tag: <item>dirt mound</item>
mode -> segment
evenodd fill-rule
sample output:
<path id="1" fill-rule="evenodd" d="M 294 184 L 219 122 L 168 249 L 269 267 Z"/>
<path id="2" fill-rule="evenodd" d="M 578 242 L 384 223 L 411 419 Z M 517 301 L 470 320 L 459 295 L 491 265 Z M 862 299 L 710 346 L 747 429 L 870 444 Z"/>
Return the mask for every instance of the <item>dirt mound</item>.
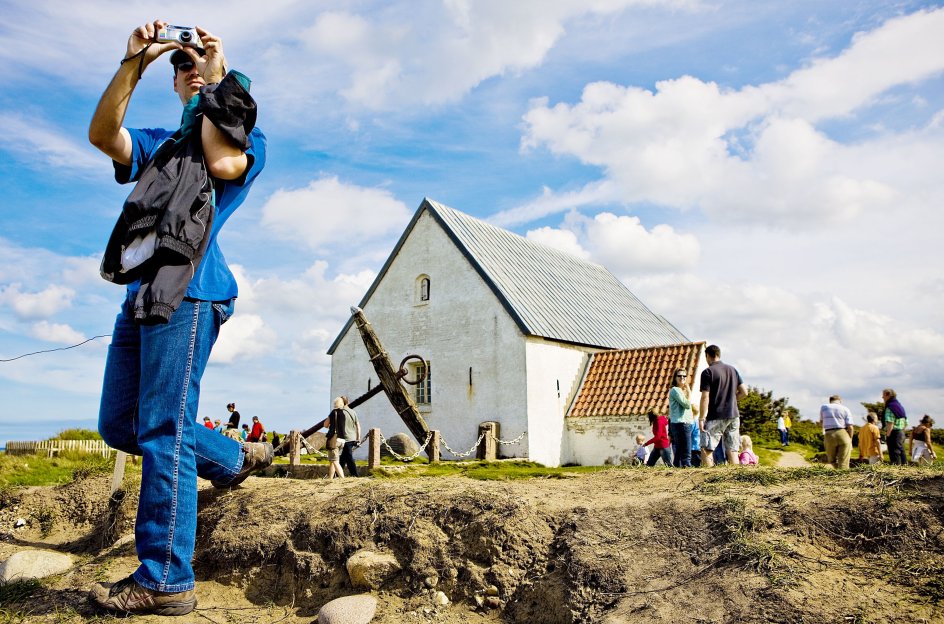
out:
<path id="1" fill-rule="evenodd" d="M 201 614 L 213 621 L 311 622 L 322 603 L 355 592 L 344 564 L 357 549 L 369 548 L 393 553 L 403 570 L 377 592 L 380 604 L 375 622 L 534 622 L 549 623 L 658 621 L 733 622 L 880 622 L 907 616 L 909 622 L 944 622 L 944 523 L 944 476 L 939 472 L 886 468 L 840 472 L 809 468 L 747 470 L 732 468 L 684 471 L 618 468 L 561 479 L 485 483 L 457 477 L 436 479 L 312 481 L 253 478 L 234 491 L 201 490 L 196 566 Z M 46 585 L 33 600 L 56 607 L 34 612 L 33 621 L 76 621 L 91 612 L 78 591 L 93 582 L 104 564 L 108 580 L 134 570 L 133 551 L 126 547 L 91 550 L 74 572 Z M 87 533 L 101 531 L 103 516 L 127 523 L 135 504 L 130 497 L 113 510 L 100 500 L 101 486 L 35 489 L 19 494 L 18 509 L 52 498 L 79 509 L 75 524 L 63 513 L 44 539 L 57 545 L 91 544 Z M 40 540 L 38 525 L 0 544 L 0 554 Z M 435 607 L 433 593 L 443 591 L 452 603 Z M 65 604 L 79 619 L 60 619 Z M 0 519 L 11 502 L 3 500 Z"/>

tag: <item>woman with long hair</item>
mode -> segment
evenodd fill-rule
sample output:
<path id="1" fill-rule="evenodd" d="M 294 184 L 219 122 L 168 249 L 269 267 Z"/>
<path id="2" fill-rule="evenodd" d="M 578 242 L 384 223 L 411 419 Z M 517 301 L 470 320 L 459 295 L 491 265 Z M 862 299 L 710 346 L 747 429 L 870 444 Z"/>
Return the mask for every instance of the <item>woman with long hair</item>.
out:
<path id="1" fill-rule="evenodd" d="M 694 420 L 690 398 L 690 388 L 687 382 L 687 372 L 683 369 L 677 369 L 674 374 L 669 394 L 669 425 L 674 455 L 673 466 L 685 468 L 691 467 L 691 442 L 692 424 Z"/>

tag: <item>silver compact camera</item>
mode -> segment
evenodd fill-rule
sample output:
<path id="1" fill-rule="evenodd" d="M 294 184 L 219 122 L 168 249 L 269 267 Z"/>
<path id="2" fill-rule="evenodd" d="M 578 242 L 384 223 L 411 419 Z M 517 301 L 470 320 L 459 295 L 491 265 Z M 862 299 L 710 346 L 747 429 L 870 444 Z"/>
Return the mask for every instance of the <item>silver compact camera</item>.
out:
<path id="1" fill-rule="evenodd" d="M 156 37 L 157 43 L 177 42 L 184 46 L 199 47 L 201 42 L 195 28 L 193 27 L 171 25 L 168 25 L 158 30 Z"/>

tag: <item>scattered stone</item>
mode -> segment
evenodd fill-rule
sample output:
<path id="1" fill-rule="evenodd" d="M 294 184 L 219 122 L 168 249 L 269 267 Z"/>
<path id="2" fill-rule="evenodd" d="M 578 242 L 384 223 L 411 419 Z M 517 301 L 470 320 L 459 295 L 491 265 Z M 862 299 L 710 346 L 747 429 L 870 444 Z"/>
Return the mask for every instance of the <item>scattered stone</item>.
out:
<path id="1" fill-rule="evenodd" d="M 479 595 L 475 595 L 474 598 L 475 603 L 478 608 L 482 608 L 485 604 L 485 600 L 483 596 Z"/>
<path id="2" fill-rule="evenodd" d="M 419 449 L 418 445 L 412 437 L 404 433 L 397 433 L 387 439 L 387 444 L 398 454 L 409 457 L 417 453 Z M 381 445 L 381 457 L 393 457 L 385 445 Z"/>
<path id="3" fill-rule="evenodd" d="M 346 596 L 330 601 L 319 610 L 317 624 L 367 624 L 373 619 L 376 612 L 377 599 L 369 594 L 360 594 L 358 595 Z"/>
<path id="4" fill-rule="evenodd" d="M 428 576 L 423 580 L 424 584 L 427 588 L 431 588 L 435 587 L 438 583 L 438 579 L 434 576 Z"/>
<path id="5" fill-rule="evenodd" d="M 24 526 L 26 526 L 27 522 L 24 518 L 17 518 L 14 523 L 14 528 L 20 528 Z"/>
<path id="6" fill-rule="evenodd" d="M 496 609 L 500 607 L 501 603 L 500 599 L 496 596 L 488 596 L 485 600 L 486 606 L 491 609 Z"/>
<path id="7" fill-rule="evenodd" d="M 379 553 L 369 550 L 363 549 L 354 553 L 346 562 L 346 568 L 352 583 L 356 587 L 362 588 L 377 589 L 381 586 L 392 576 L 399 572 L 401 567 L 395 557 L 388 553 Z"/>
<path id="8" fill-rule="evenodd" d="M 125 547 L 129 545 L 134 545 L 135 541 L 135 537 L 134 533 L 130 533 L 125 535 L 120 538 L 113 544 L 113 548 L 118 549 Z"/>
<path id="9" fill-rule="evenodd" d="M 450 602 L 450 600 L 443 591 L 437 591 L 434 596 L 434 604 L 438 606 L 447 606 Z"/>
<path id="10" fill-rule="evenodd" d="M 38 579 L 68 571 L 73 565 L 73 560 L 70 555 L 44 550 L 22 550 L 14 554 L 0 564 L 0 584 L 16 580 Z"/>
<path id="11" fill-rule="evenodd" d="M 490 585 L 486 588 L 485 592 L 487 596 L 497 596 L 499 593 L 498 587 L 494 585 Z"/>

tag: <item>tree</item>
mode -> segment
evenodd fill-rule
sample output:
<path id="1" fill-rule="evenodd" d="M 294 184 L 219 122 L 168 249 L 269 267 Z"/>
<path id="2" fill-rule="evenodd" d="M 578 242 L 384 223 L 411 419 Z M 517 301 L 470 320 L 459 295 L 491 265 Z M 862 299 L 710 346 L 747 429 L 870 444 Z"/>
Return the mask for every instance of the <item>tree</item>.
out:
<path id="1" fill-rule="evenodd" d="M 741 422 L 740 427 L 742 432 L 751 436 L 755 441 L 760 440 L 771 442 L 779 439 L 776 426 L 776 422 L 779 416 L 789 414 L 793 420 L 799 420 L 799 410 L 793 406 L 789 405 L 789 397 L 783 397 L 774 399 L 772 391 L 766 391 L 757 387 L 749 386 L 747 395 L 738 401 Z"/>

